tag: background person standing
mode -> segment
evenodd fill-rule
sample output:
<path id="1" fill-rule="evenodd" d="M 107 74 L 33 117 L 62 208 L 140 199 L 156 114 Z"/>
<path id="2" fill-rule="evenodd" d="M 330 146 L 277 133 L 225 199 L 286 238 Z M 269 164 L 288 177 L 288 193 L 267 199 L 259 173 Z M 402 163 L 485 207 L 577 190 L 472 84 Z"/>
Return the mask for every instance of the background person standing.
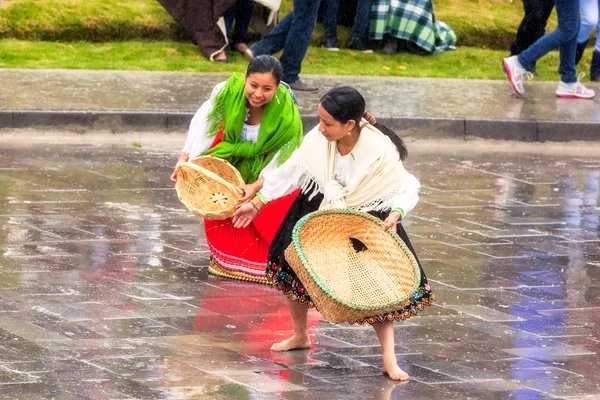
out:
<path id="1" fill-rule="evenodd" d="M 577 40 L 580 24 L 580 15 L 579 2 L 575 0 L 554 0 L 558 19 L 558 25 L 556 29 L 538 40 L 521 53 L 504 59 L 503 63 L 505 71 L 511 84 L 518 95 L 522 95 L 524 91 L 523 80 L 525 75 L 531 74 L 530 70 L 535 65 L 536 61 L 554 49 L 559 48 L 560 62 L 559 71 L 561 78 L 556 91 L 557 97 L 564 98 L 591 99 L 595 97 L 595 92 L 587 88 L 579 82 L 581 75 L 577 77 L 575 60 Z"/>
<path id="2" fill-rule="evenodd" d="M 577 46 L 575 63 L 578 64 L 582 57 L 589 40 L 589 38 L 593 30 L 596 29 L 596 38 L 594 51 L 592 56 L 592 60 L 590 68 L 590 77 L 592 81 L 600 81 L 600 36 L 598 36 L 598 29 L 600 0 L 580 0 L 581 16 L 581 24 L 578 36 L 577 37 Z"/>
<path id="3" fill-rule="evenodd" d="M 312 33 L 316 26 L 320 0 L 293 0 L 293 11 L 286 16 L 275 26 L 271 32 L 261 38 L 261 40 L 253 44 L 250 49 L 256 55 L 271 55 L 283 50 L 280 60 L 283 67 L 283 73 L 282 80 L 290 86 L 290 88 L 296 91 L 317 91 L 318 87 L 309 84 L 303 81 L 299 76 L 301 69 L 302 62 L 308 49 Z"/>
<path id="4" fill-rule="evenodd" d="M 356 50 L 366 52 L 371 52 L 366 43 L 368 34 L 369 24 L 369 19 L 371 11 L 371 0 L 358 0 L 350 39 L 347 44 L 348 49 Z M 337 31 L 339 19 L 340 0 L 323 0 L 323 14 L 324 34 L 323 47 L 329 50 L 339 50 Z"/>

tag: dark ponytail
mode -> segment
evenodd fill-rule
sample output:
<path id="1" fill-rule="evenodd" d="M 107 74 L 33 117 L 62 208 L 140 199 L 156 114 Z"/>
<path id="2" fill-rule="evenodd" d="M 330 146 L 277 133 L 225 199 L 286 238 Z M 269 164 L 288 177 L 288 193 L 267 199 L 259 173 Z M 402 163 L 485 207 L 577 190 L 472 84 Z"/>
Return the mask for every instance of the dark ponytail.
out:
<path id="1" fill-rule="evenodd" d="M 393 131 L 386 126 L 378 122 L 377 121 L 374 125 L 375 129 L 376 128 L 380 131 L 385 135 L 389 137 L 392 142 L 396 147 L 399 153 L 401 161 L 404 161 L 408 156 L 408 150 L 405 144 L 401 138 Z"/>

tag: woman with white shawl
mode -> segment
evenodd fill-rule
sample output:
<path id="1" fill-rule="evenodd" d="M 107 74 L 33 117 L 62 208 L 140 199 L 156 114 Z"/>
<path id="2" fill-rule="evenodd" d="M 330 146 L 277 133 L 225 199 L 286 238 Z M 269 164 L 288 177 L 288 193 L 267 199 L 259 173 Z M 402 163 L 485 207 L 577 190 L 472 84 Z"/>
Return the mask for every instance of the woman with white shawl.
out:
<path id="1" fill-rule="evenodd" d="M 404 169 L 402 161 L 407 155 L 406 147 L 399 137 L 382 125 L 372 125 L 362 117 L 365 112 L 365 101 L 361 94 L 352 87 L 336 87 L 323 96 L 318 108 L 320 123 L 307 134 L 302 144 L 284 164 L 264 176 L 264 185 L 252 201 L 240 207 L 233 218 L 234 227 L 243 227 L 248 225 L 270 201 L 283 196 L 300 187 L 301 191 L 289 210 L 270 247 L 267 269 L 267 277 L 280 290 L 288 296 L 288 304 L 294 328 L 294 336 L 270 347 L 273 352 L 309 348 L 311 344 L 307 323 L 307 309 L 315 306 L 303 285 L 285 260 L 284 251 L 292 241 L 292 231 L 297 221 L 307 214 L 323 208 L 351 208 L 369 213 L 383 219 L 385 230 L 396 227 L 397 232 L 415 256 L 421 270 L 421 281 L 418 289 L 403 309 L 349 322 L 368 323 L 373 325 L 382 347 L 384 371 L 392 380 L 407 380 L 408 376 L 397 364 L 394 346 L 393 321 L 406 319 L 432 303 L 433 297 L 425 275 L 407 235 L 399 221 L 418 203 L 419 181 Z"/>

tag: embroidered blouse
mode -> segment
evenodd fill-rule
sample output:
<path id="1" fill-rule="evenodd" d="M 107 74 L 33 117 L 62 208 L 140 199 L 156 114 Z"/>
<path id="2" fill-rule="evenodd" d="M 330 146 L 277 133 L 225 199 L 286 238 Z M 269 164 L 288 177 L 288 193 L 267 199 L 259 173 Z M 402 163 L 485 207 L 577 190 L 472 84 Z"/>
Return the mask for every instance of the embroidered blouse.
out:
<path id="1" fill-rule="evenodd" d="M 260 175 L 266 179 L 260 193 L 269 201 L 282 197 L 292 192 L 301 186 L 307 177 L 301 169 L 293 167 L 295 157 L 299 157 L 299 152 L 295 152 L 288 160 L 279 167 L 268 170 L 265 169 Z M 406 184 L 402 192 L 393 198 L 394 209 L 401 209 L 403 216 L 412 210 L 417 204 L 419 199 L 418 192 L 420 184 L 416 177 L 406 171 L 407 176 L 405 180 Z M 335 180 L 343 186 L 347 186 L 353 177 L 355 172 L 355 163 L 352 153 L 343 156 L 337 152 L 336 159 Z"/>
<path id="2" fill-rule="evenodd" d="M 182 152 L 188 155 L 190 160 L 204 154 L 210 147 L 214 141 L 214 137 L 208 137 L 207 134 L 212 121 L 207 120 L 207 115 L 211 112 L 214 107 L 215 98 L 226 82 L 222 82 L 215 86 L 212 91 L 210 98 L 205 102 L 201 106 L 194 116 L 190 124 L 187 137 L 183 147 Z M 244 123 L 242 131 L 240 134 L 241 139 L 245 141 L 257 142 L 260 125 L 249 125 Z M 277 160 L 280 153 L 276 153 L 272 160 L 263 170 L 263 172 L 272 169 L 276 168 Z"/>

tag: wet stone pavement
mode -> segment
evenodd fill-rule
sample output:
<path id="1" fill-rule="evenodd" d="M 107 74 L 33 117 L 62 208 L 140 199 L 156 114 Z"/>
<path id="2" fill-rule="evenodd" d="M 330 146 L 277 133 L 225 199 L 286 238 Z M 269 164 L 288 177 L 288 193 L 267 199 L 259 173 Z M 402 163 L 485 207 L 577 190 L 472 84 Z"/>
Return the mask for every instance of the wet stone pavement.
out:
<path id="1" fill-rule="evenodd" d="M 269 287 L 223 280 L 207 275 L 208 254 L 200 222 L 180 204 L 168 179 L 176 154 L 176 145 L 169 149 L 80 145 L 1 146 L 0 154 L 0 399 L 378 399 L 600 399 L 598 372 L 600 344 L 600 275 L 599 200 L 600 162 L 597 157 L 564 157 L 535 154 L 458 153 L 445 155 L 413 152 L 406 167 L 422 181 L 421 202 L 404 223 L 423 262 L 438 302 L 421 314 L 395 326 L 398 359 L 412 377 L 409 383 L 396 384 L 382 376 L 378 343 L 370 326 L 331 325 L 314 312 L 308 314 L 315 345 L 311 350 L 272 354 L 270 344 L 291 334 L 284 296 Z"/>

